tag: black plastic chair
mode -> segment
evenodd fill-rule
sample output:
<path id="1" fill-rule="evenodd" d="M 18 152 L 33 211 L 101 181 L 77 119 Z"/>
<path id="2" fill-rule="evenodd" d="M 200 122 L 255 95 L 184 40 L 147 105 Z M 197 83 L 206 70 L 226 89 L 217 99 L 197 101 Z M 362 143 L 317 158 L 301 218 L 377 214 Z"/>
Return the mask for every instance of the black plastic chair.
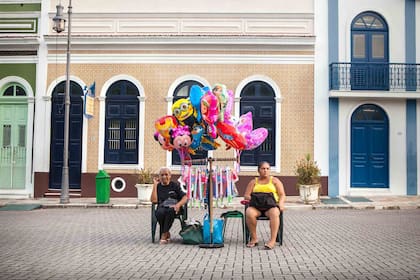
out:
<path id="1" fill-rule="evenodd" d="M 280 222 L 276 240 L 279 244 L 281 247 L 283 243 L 283 211 L 280 211 L 280 216 L 279 214 Z M 250 238 L 250 235 L 248 227 L 246 223 L 245 223 L 246 241 L 246 243 L 248 243 Z M 264 215 L 264 213 L 259 217 L 258 216 L 257 220 L 268 220 L 269 222 L 269 218 Z M 247 203 L 245 206 L 245 220 L 246 222 L 246 211 L 249 205 Z"/>
<path id="2" fill-rule="evenodd" d="M 152 241 L 154 244 L 155 240 L 156 229 L 158 222 L 155 213 L 158 205 L 157 203 L 152 203 L 151 210 L 151 227 Z M 175 218 L 179 220 L 181 224 L 181 228 L 183 228 L 188 217 L 188 207 L 189 206 L 186 205 L 182 206 L 179 212 L 175 217 Z M 161 229 L 159 226 L 159 238 L 162 234 Z"/>

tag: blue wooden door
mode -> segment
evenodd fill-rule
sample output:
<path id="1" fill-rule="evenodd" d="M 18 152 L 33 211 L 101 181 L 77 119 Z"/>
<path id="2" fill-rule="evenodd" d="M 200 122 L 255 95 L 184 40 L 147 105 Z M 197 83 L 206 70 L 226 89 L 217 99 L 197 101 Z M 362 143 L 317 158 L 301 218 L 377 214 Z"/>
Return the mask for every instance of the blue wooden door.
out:
<path id="1" fill-rule="evenodd" d="M 352 59 L 351 70 L 351 90 L 389 90 L 389 84 L 388 31 L 386 22 L 378 15 L 369 11 L 358 16 L 353 20 L 351 34 L 351 55 Z"/>
<path id="2" fill-rule="evenodd" d="M 80 189 L 81 181 L 81 169 L 83 118 L 83 99 L 82 101 L 83 89 L 77 84 L 71 81 L 70 94 L 71 98 L 70 111 L 69 136 L 69 189 Z M 52 100 L 51 125 L 50 169 L 49 184 L 49 189 L 61 189 L 64 143 L 64 116 L 65 112 L 64 97 L 64 92 L 65 82 L 61 82 L 54 90 Z"/>
<path id="3" fill-rule="evenodd" d="M 378 188 L 385 188 L 389 187 L 389 146 L 388 123 L 388 119 L 385 113 L 379 106 L 368 104 L 359 107 L 352 116 L 351 133 L 351 187 Z"/>

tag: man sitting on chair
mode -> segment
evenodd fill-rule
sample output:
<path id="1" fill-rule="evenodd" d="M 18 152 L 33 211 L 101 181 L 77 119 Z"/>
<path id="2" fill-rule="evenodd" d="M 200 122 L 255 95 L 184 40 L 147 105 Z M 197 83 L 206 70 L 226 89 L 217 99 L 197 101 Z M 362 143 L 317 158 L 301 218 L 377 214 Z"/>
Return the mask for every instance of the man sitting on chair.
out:
<path id="1" fill-rule="evenodd" d="M 170 240 L 170 229 L 172 226 L 176 216 L 179 212 L 182 206 L 186 203 L 188 199 L 186 194 L 182 190 L 178 182 L 171 182 L 171 173 L 170 169 L 166 167 L 162 167 L 159 172 L 159 178 L 154 178 L 154 183 L 152 193 L 150 199 L 152 203 L 157 203 L 158 205 L 156 212 L 156 217 L 160 227 L 160 232 L 162 233 L 160 237 L 160 244 L 167 244 Z"/>

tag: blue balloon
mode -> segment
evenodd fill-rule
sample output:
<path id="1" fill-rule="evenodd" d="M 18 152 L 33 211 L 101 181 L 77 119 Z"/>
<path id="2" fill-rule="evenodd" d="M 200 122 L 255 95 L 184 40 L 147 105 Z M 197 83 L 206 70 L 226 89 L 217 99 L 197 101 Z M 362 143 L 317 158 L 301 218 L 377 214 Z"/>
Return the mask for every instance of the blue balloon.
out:
<path id="1" fill-rule="evenodd" d="M 200 125 L 197 124 L 196 126 L 195 124 L 191 132 L 192 140 L 190 147 L 193 150 L 195 150 L 199 148 L 201 144 L 201 139 L 203 135 L 204 131 L 204 128 Z"/>
<path id="2" fill-rule="evenodd" d="M 201 122 L 201 109 L 200 105 L 202 96 L 206 93 L 205 92 L 201 87 L 197 85 L 193 85 L 190 90 L 190 94 L 189 98 L 192 105 L 196 111 L 197 113 L 197 121 L 200 122 Z"/>

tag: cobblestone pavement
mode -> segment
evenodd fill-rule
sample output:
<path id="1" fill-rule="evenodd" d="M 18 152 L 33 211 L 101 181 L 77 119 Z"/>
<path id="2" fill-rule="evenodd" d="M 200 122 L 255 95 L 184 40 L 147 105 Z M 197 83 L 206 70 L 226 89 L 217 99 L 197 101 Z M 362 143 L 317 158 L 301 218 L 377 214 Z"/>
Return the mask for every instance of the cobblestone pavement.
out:
<path id="1" fill-rule="evenodd" d="M 258 225 L 259 245 L 252 249 L 244 247 L 240 219 L 229 219 L 223 248 L 204 249 L 196 245 L 183 245 L 178 233 L 180 229 L 179 221 L 175 221 L 172 231 L 173 242 L 167 245 L 151 244 L 150 221 L 150 208 L 70 208 L 49 208 L 30 211 L 0 211 L 0 279 L 207 279 L 420 279 L 420 209 L 394 210 L 356 210 L 352 209 L 303 211 L 295 210 L 285 211 L 284 245 L 273 250 L 264 250 L 263 244 L 269 236 L 268 222 L 260 221 Z M 193 209 L 189 213 L 192 218 L 202 220 L 205 210 Z M 214 217 L 219 216 L 224 210 L 215 208 Z"/>

